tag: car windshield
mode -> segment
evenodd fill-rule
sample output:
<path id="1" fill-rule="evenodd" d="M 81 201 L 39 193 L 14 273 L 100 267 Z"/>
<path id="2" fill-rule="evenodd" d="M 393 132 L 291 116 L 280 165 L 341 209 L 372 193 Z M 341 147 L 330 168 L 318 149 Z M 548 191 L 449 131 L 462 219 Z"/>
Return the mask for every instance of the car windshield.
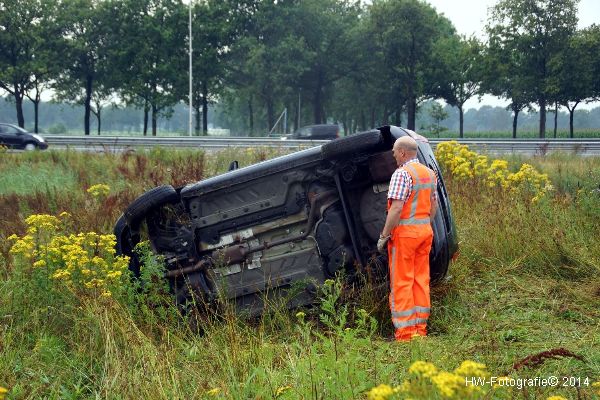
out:
<path id="1" fill-rule="evenodd" d="M 0 127 L 2 127 L 2 131 L 3 131 L 6 133 L 11 133 L 15 134 L 16 133 L 27 133 L 27 131 L 15 125 L 4 124 Z"/>

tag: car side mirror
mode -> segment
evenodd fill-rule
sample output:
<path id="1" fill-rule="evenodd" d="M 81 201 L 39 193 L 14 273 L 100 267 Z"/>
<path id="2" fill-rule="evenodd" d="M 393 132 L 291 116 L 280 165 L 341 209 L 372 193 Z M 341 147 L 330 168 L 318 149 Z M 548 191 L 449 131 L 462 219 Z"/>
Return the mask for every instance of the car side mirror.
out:
<path id="1" fill-rule="evenodd" d="M 230 163 L 229 168 L 228 170 L 231 171 L 235 170 L 239 168 L 239 164 L 237 160 L 235 160 Z"/>

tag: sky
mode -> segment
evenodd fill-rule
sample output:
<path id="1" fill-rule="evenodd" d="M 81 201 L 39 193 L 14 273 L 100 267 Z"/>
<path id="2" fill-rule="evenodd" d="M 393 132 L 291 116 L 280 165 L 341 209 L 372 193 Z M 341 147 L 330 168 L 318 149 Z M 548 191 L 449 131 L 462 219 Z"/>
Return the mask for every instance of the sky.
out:
<path id="1" fill-rule="evenodd" d="M 440 13 L 444 14 L 454 25 L 458 33 L 468 36 L 474 35 L 482 40 L 485 37 L 484 32 L 488 14 L 488 9 L 494 6 L 499 0 L 425 0 L 429 3 Z M 579 21 L 578 28 L 584 28 L 594 23 L 600 25 L 600 0 L 580 0 L 578 8 L 578 13 Z M 477 98 L 473 98 L 466 102 L 465 108 L 477 108 L 485 104 L 493 106 L 506 106 L 508 101 L 492 96 L 487 95 L 482 98 L 481 104 Z M 578 108 L 585 108 L 589 109 L 600 106 L 600 102 L 579 105 Z"/>

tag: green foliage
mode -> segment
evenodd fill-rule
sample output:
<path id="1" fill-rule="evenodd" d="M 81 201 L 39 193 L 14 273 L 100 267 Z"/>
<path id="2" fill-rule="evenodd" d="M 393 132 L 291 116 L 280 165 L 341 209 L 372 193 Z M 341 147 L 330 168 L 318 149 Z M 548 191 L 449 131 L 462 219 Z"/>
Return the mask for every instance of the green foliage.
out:
<path id="1" fill-rule="evenodd" d="M 431 133 L 439 137 L 439 134 L 447 129 L 446 127 L 440 126 L 441 122 L 448 117 L 448 113 L 444 109 L 439 103 L 435 102 L 432 106 L 429 112 L 431 116 L 435 123 L 435 125 L 432 125 L 430 128 Z M 462 135 L 462 131 L 460 134 Z"/>
<path id="2" fill-rule="evenodd" d="M 67 131 L 67 129 L 65 125 L 61 123 L 56 123 L 48 128 L 48 133 L 53 134 L 65 134 Z"/>

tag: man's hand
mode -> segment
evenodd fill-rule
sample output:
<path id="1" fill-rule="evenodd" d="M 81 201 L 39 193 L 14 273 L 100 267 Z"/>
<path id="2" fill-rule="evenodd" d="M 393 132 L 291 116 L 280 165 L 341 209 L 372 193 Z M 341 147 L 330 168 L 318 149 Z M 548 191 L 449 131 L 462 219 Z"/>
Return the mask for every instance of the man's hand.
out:
<path id="1" fill-rule="evenodd" d="M 387 246 L 386 246 L 390 238 L 389 234 L 388 236 L 380 236 L 380 237 L 377 243 L 377 248 L 380 253 L 385 254 L 386 250 L 387 250 Z"/>

